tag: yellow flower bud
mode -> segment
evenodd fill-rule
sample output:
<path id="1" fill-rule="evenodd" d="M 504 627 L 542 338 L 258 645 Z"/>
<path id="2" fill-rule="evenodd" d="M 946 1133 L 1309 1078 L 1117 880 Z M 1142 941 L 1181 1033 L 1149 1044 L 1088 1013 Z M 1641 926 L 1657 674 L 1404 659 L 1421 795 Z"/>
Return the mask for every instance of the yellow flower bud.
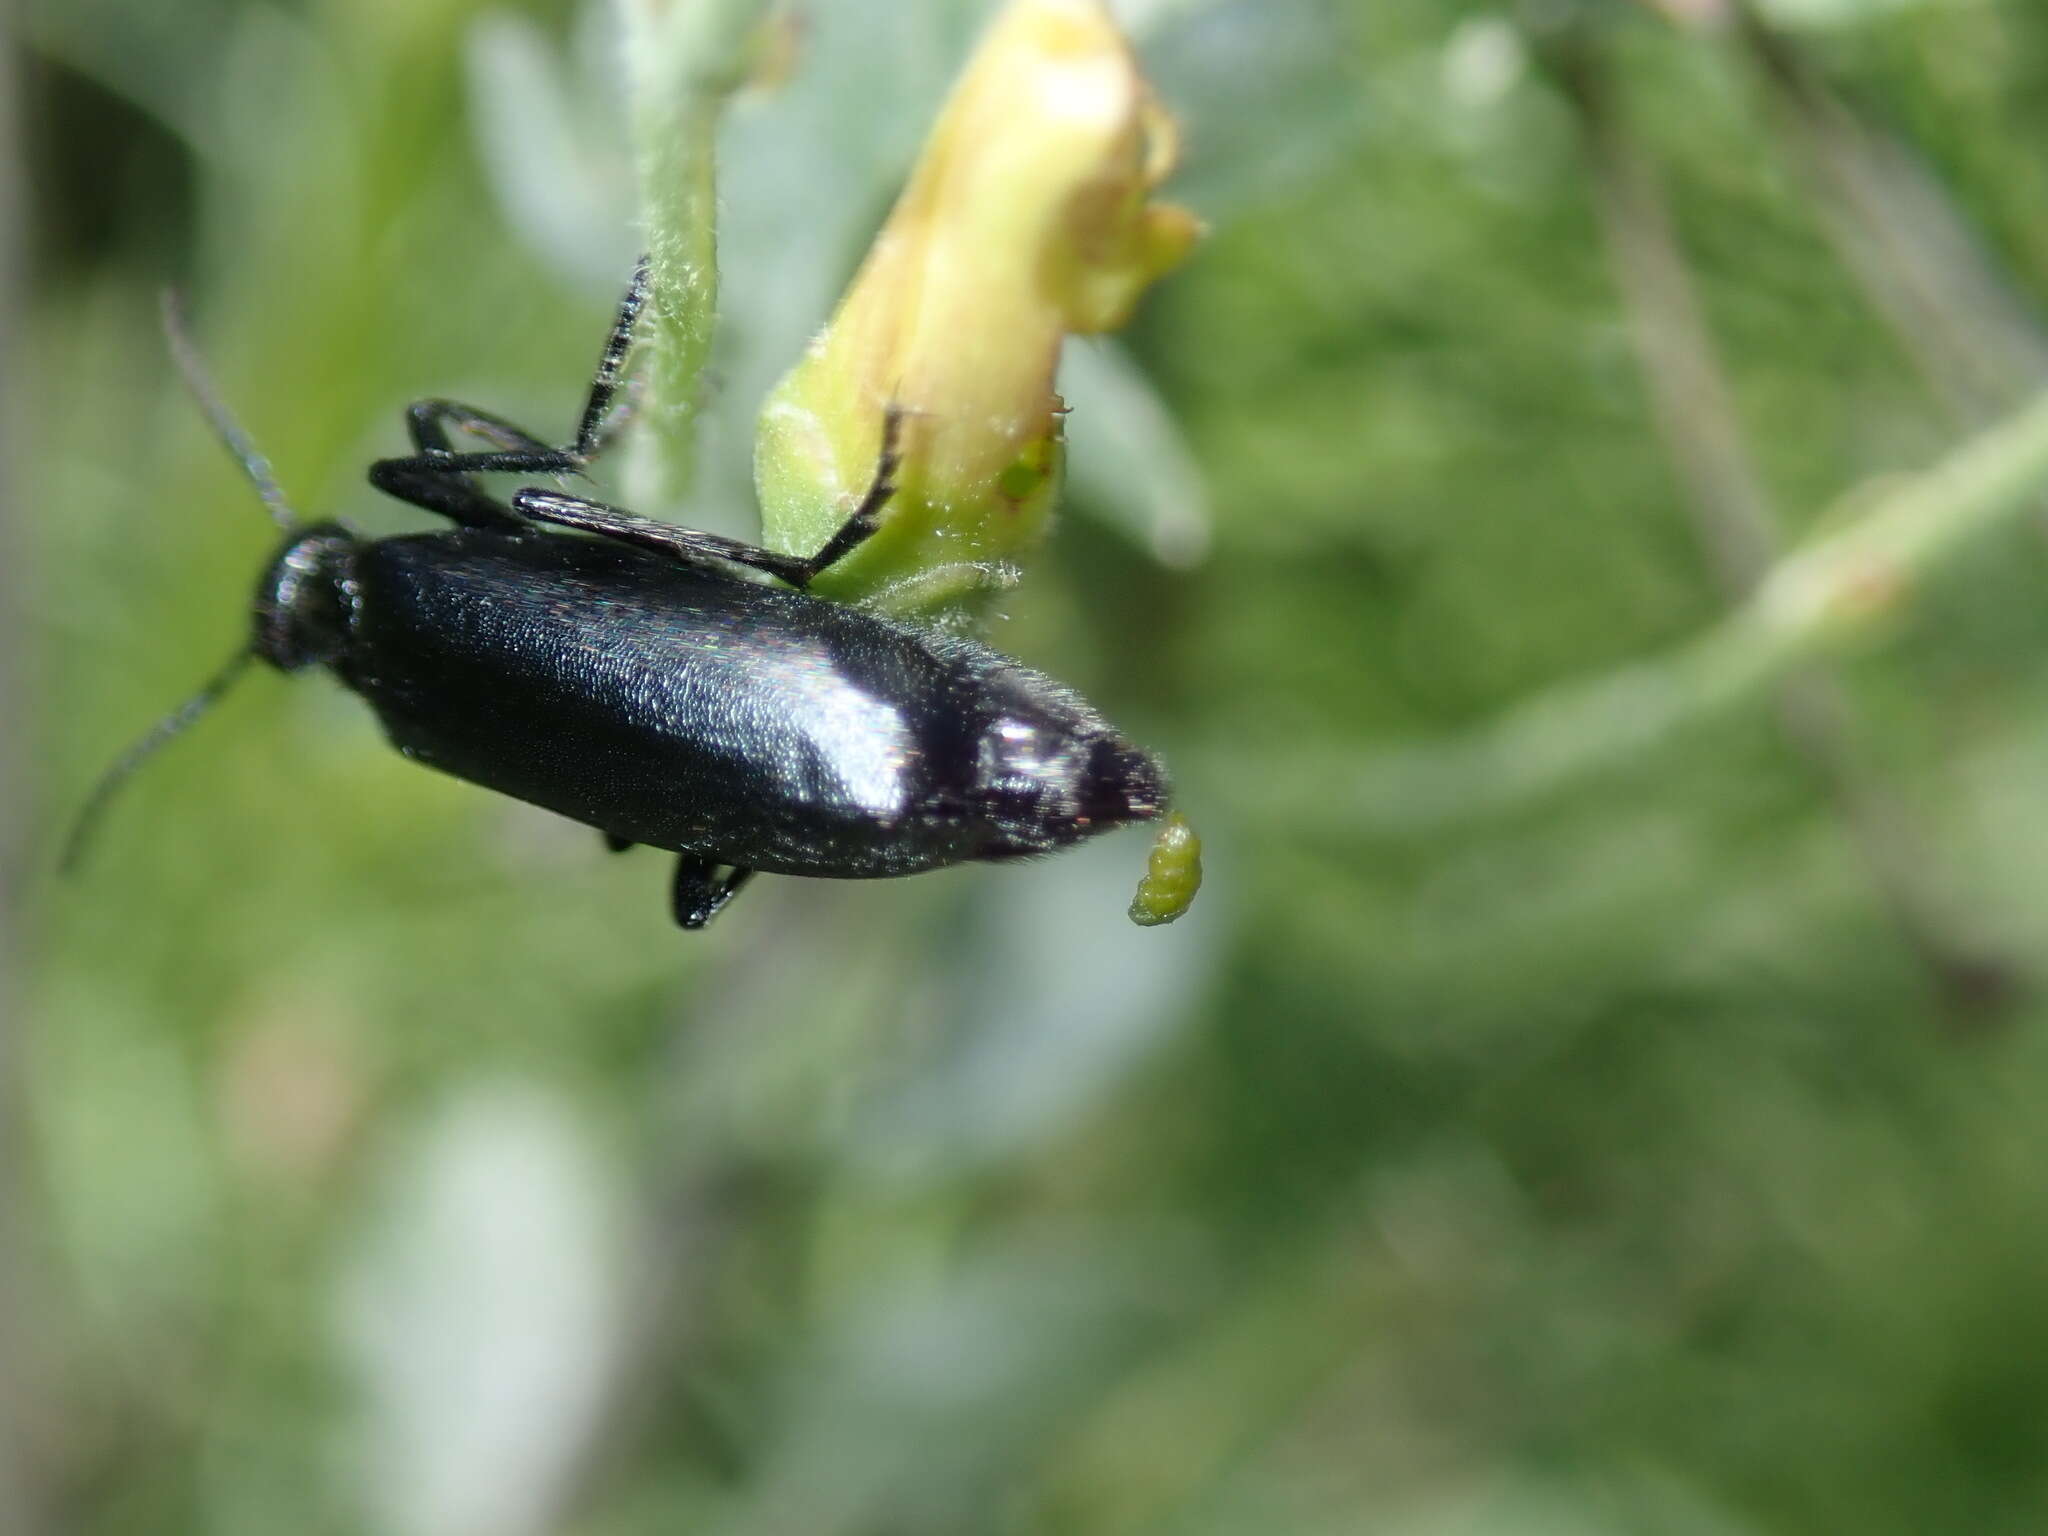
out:
<path id="1" fill-rule="evenodd" d="M 795 554 L 818 549 L 864 494 L 875 472 L 885 409 L 903 410 L 898 490 L 877 534 L 814 584 L 820 593 L 900 612 L 927 612 L 1013 580 L 1014 561 L 1037 541 L 1051 512 L 1061 460 L 1054 377 L 1062 336 L 1120 326 L 1147 285 L 1181 259 L 1200 232 L 1189 212 L 1149 200 L 1174 160 L 1174 132 L 1100 0 L 1012 0 L 991 25 L 948 100 L 904 191 L 828 327 L 768 398 L 756 442 L 756 479 L 768 547 Z"/>

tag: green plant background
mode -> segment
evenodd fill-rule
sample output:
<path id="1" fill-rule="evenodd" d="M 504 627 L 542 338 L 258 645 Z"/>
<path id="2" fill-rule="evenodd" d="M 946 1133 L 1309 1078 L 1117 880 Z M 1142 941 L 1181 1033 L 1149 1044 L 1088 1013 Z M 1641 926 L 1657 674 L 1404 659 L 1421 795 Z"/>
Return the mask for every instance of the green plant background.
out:
<path id="1" fill-rule="evenodd" d="M 46 875 L 61 823 L 105 759 L 234 647 L 270 530 L 173 381 L 154 324 L 159 284 L 188 288 L 203 348 L 300 507 L 382 531 L 417 525 L 361 483 L 412 397 L 447 393 L 565 432 L 633 245 L 629 164 L 601 9 L 441 0 L 28 0 L 18 30 L 30 282 L 15 343 L 14 591 L 29 616 L 24 969 L 8 1049 L 3 1528 L 28 1532 L 1549 1532 L 2038 1531 L 2048 1512 L 2048 559 L 2039 515 L 1984 533 L 1825 666 L 1835 710 L 1816 735 L 1767 691 L 1541 793 L 1412 805 L 1369 789 L 1530 698 L 1679 646 L 1728 607 L 1692 518 L 1711 481 L 1684 452 L 1715 401 L 1654 412 L 1613 252 L 1662 205 L 1719 355 L 1749 483 L 1796 540 L 1848 489 L 1927 464 L 2048 380 L 2036 318 L 2048 297 L 2048 12 L 2023 0 L 1779 5 L 1767 35 L 1690 34 L 1622 1 L 1500 10 L 1442 0 L 1150 4 L 1131 18 L 1191 150 L 1177 189 L 1215 233 L 1075 381 L 1073 491 L 1055 539 L 993 628 L 996 643 L 1077 684 L 1168 759 L 1208 847 L 1209 887 L 1183 924 L 1147 933 L 1122 918 L 1146 842 L 1126 836 L 1041 865 L 862 885 L 763 881 L 701 938 L 667 925 L 662 862 L 407 765 L 328 681 L 257 677 L 133 785 L 78 879 Z M 751 409 L 829 307 L 983 13 L 966 2 L 813 6 L 788 84 L 735 102 L 721 149 L 725 311 L 690 522 L 745 534 Z"/>

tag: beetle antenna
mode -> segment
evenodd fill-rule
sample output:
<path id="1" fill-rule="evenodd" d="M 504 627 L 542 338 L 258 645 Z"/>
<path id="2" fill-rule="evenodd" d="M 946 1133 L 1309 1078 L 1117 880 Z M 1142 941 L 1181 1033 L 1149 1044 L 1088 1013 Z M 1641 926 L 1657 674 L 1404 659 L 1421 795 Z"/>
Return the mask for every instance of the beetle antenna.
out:
<path id="1" fill-rule="evenodd" d="M 235 458 L 261 498 L 275 524 L 290 533 L 301 524 L 278 483 L 268 460 L 261 454 L 222 399 L 191 339 L 186 324 L 182 294 L 168 287 L 161 293 L 162 321 L 172 358 L 219 440 Z"/>
<path id="2" fill-rule="evenodd" d="M 59 874 L 69 875 L 77 868 L 114 794 L 156 752 L 194 723 L 232 687 L 255 656 L 254 650 L 245 649 L 238 652 L 195 693 L 167 715 L 157 721 L 104 771 L 93 787 L 66 836 L 58 864 Z"/>

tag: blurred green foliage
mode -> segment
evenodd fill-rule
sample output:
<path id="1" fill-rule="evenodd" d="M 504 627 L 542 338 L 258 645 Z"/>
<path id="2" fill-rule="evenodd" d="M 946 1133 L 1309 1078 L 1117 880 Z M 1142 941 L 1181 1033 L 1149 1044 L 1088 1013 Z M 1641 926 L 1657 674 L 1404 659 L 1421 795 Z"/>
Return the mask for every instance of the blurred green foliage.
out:
<path id="1" fill-rule="evenodd" d="M 858 885 L 764 881 L 701 939 L 667 926 L 660 862 L 405 764 L 336 686 L 257 678 L 133 785 L 80 879 L 29 874 L 32 960 L 16 1051 L 7 1499 L 25 1531 L 483 1533 L 2038 1531 L 2048 1517 L 2048 976 L 2048 561 L 2038 520 L 1992 533 L 1922 584 L 1834 675 L 1848 706 L 1830 747 L 1898 825 L 1846 815 L 1841 781 L 1784 735 L 1770 697 L 1533 802 L 1420 824 L 1348 791 L 1382 753 L 1477 727 L 1531 695 L 1682 643 L 1726 608 L 1638 364 L 1560 48 L 1605 72 L 1613 132 L 1654 172 L 1731 387 L 1737 428 L 1789 539 L 1847 488 L 1923 464 L 2031 390 L 2032 318 L 2048 297 L 2048 14 L 2023 0 L 1787 6 L 1773 34 L 1688 31 L 1623 0 L 1500 11 L 1454 0 L 1168 0 L 1128 10 L 1192 153 L 1174 188 L 1216 231 L 1123 341 L 1078 365 L 1069 513 L 993 637 L 1086 691 L 1173 764 L 1209 865 L 1202 903 L 1170 930 L 1125 923 L 1142 834 L 1039 865 Z M 26 0 L 20 26 L 34 283 L 13 368 L 30 417 L 13 478 L 38 708 L 27 728 L 46 850 L 97 768 L 234 646 L 270 530 L 173 380 L 154 326 L 158 284 L 190 289 L 203 347 L 300 508 L 386 531 L 415 524 L 361 484 L 413 397 L 445 393 L 566 431 L 635 237 L 604 8 L 446 0 Z M 699 479 L 690 522 L 745 533 L 752 410 L 830 306 L 983 13 L 967 0 L 813 6 L 790 80 L 735 103 L 722 150 L 725 309 Z M 1868 255 L 1940 233 L 1969 230 L 1922 284 Z M 1926 856 L 1889 868 L 1872 848 L 1903 826 Z M 1869 175 L 1858 216 L 1827 156 Z M 1764 39 L 1811 72 L 1772 76 Z"/>

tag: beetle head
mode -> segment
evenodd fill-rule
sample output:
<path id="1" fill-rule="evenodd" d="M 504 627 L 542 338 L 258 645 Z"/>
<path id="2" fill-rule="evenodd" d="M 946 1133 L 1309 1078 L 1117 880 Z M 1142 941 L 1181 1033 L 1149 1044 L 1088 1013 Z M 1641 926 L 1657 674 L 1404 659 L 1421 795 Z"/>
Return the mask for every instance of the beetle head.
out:
<path id="1" fill-rule="evenodd" d="M 345 649 L 353 601 L 352 563 L 358 540 L 343 525 L 328 522 L 294 531 L 266 568 L 255 594 L 253 650 L 277 669 L 288 672 L 336 659 Z"/>

